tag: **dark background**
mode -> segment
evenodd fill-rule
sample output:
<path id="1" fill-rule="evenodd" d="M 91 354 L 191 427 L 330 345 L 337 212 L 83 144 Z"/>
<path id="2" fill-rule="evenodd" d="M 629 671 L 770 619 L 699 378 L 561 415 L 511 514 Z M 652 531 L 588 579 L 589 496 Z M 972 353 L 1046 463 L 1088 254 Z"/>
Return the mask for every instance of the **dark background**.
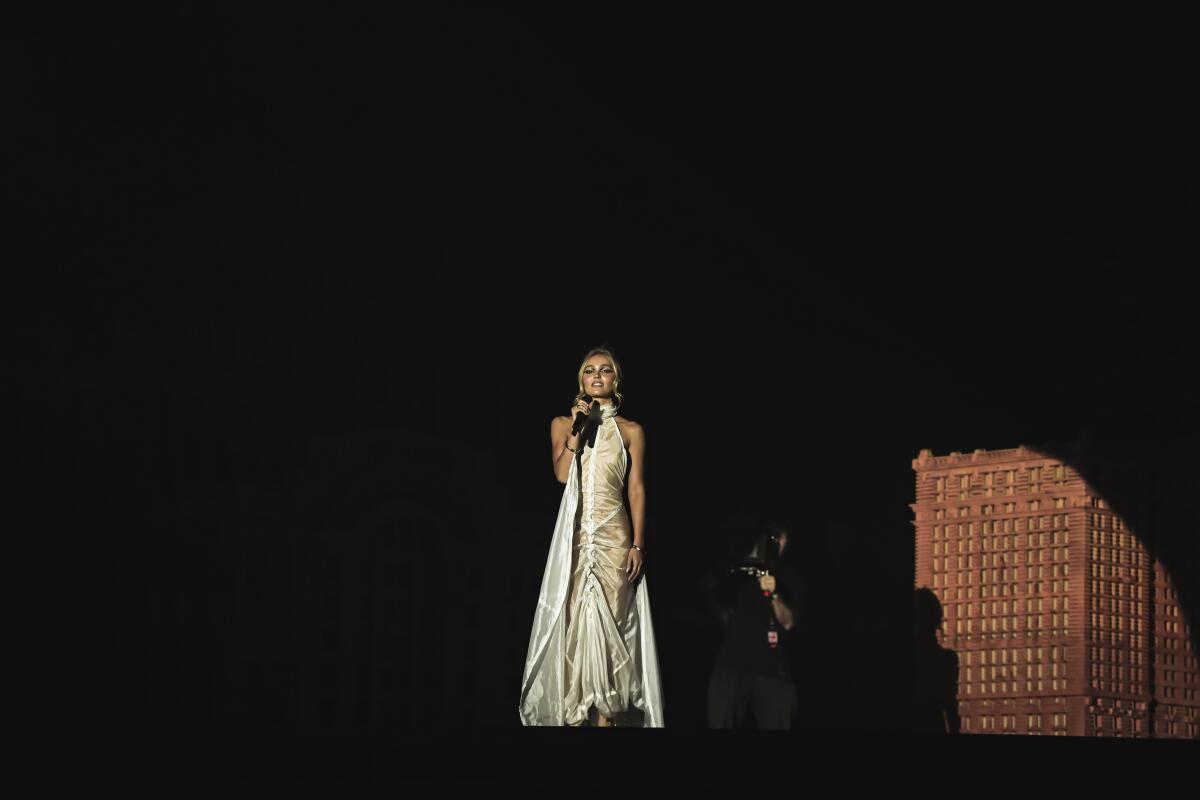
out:
<path id="1" fill-rule="evenodd" d="M 8 419 L 19 537 L 33 544 L 27 664 L 36 673 L 39 714 L 52 725 L 175 728 L 512 727 L 530 623 L 560 492 L 548 464 L 549 418 L 568 409 L 581 356 L 600 342 L 613 346 L 625 371 L 623 412 L 647 428 L 649 571 L 670 725 L 699 728 L 715 633 L 698 588 L 727 537 L 772 516 L 794 524 L 793 555 L 816 589 L 807 619 L 803 725 L 816 730 L 897 732 L 907 724 L 914 457 L 1032 444 L 1155 467 L 1180 499 L 1162 549 L 1195 619 L 1194 473 L 1194 185 L 1189 58 L 1157 28 L 1030 34 L 1040 26 L 961 24 L 951 37 L 878 36 L 805 19 L 662 12 L 456 9 L 390 16 L 294 6 L 253 13 L 183 4 L 164 9 L 61 12 L 15 28 L 4 48 L 10 83 L 13 225 L 24 247 L 7 300 L 17 412 Z"/>

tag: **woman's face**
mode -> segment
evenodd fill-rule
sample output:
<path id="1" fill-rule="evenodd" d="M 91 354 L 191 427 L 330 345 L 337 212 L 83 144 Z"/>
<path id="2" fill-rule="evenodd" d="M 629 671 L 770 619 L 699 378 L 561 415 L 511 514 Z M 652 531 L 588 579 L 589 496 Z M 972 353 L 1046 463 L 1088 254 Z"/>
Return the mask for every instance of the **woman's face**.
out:
<path id="1" fill-rule="evenodd" d="M 595 355 L 584 365 L 582 381 L 585 394 L 590 398 L 611 398 L 615 388 L 616 374 L 611 362 L 605 355 Z"/>

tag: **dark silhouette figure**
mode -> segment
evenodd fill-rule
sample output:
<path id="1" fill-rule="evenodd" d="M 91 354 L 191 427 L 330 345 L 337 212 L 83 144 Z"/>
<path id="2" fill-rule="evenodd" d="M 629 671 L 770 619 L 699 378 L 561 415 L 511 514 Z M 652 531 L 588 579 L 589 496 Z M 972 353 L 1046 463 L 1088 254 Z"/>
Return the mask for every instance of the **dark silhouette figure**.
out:
<path id="1" fill-rule="evenodd" d="M 752 550 L 741 559 L 744 569 L 732 569 L 711 584 L 711 603 L 717 610 L 725 631 L 710 677 L 708 692 L 708 723 L 711 728 L 746 728 L 752 720 L 757 729 L 790 730 L 798 707 L 798 690 L 793 677 L 793 649 L 800 647 L 797 624 L 804 606 L 805 584 L 798 571 L 782 560 L 789 536 L 788 525 L 771 523 L 764 526 Z"/>
<path id="2" fill-rule="evenodd" d="M 914 666 L 913 731 L 936 734 L 957 734 L 960 730 L 960 720 L 957 709 L 958 658 L 954 650 L 941 647 L 935 635 L 942 623 L 943 614 L 940 602 L 931 589 L 923 587 L 914 591 Z"/>

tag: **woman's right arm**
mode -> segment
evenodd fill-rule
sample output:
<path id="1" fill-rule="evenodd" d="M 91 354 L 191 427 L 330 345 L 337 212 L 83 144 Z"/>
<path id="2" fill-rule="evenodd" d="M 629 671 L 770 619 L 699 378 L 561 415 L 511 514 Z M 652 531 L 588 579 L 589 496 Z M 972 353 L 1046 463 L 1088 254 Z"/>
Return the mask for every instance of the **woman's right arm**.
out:
<path id="1" fill-rule="evenodd" d="M 572 424 L 572 417 L 555 417 L 551 424 L 552 458 L 555 475 L 560 483 L 565 484 L 569 475 L 571 464 L 575 454 L 572 450 L 578 450 L 582 431 L 573 435 L 569 434 Z"/>

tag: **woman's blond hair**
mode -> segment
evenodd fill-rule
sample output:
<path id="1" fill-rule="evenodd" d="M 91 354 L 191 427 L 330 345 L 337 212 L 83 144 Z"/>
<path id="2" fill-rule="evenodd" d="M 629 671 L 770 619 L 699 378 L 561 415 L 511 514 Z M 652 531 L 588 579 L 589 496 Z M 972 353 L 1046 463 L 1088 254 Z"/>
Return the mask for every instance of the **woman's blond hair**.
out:
<path id="1" fill-rule="evenodd" d="M 576 403 L 587 396 L 583 384 L 584 369 L 591 358 L 596 355 L 605 355 L 610 361 L 615 372 L 613 391 L 617 409 L 622 404 L 622 393 L 618 390 L 622 379 L 623 373 L 618 361 L 610 348 L 606 346 L 590 349 L 582 360 L 577 375 L 578 392 L 575 398 Z"/>

